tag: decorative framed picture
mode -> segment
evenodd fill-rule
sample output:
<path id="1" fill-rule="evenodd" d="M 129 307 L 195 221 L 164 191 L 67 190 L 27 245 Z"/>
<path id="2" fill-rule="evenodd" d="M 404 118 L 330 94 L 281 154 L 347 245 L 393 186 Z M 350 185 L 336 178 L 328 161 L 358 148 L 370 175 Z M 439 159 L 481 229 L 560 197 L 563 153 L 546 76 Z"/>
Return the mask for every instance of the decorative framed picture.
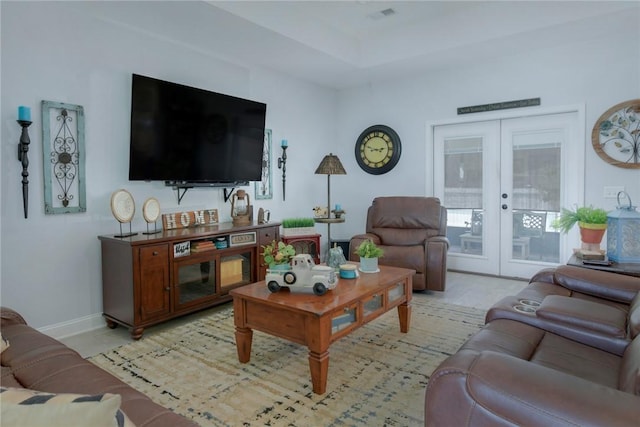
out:
<path id="1" fill-rule="evenodd" d="M 42 100 L 42 129 L 45 214 L 75 213 L 86 211 L 85 153 L 84 110 L 82 106 Z"/>
<path id="2" fill-rule="evenodd" d="M 640 99 L 635 99 L 615 105 L 601 115 L 595 124 L 592 133 L 592 144 L 595 151 L 603 160 L 612 165 L 623 168 L 636 169 L 640 168 Z"/>
<path id="3" fill-rule="evenodd" d="M 271 129 L 265 129 L 262 163 L 262 177 L 261 181 L 255 181 L 255 199 L 273 199 L 272 178 L 272 133 Z"/>

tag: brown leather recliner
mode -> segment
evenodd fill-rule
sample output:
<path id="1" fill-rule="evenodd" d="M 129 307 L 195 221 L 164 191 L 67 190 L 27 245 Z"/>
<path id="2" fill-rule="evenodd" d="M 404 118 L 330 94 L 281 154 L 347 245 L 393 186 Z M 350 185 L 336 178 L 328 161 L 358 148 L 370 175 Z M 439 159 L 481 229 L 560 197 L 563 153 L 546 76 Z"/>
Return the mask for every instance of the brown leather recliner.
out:
<path id="1" fill-rule="evenodd" d="M 621 356 L 632 339 L 640 333 L 640 278 L 568 265 L 563 265 L 542 270 L 532 277 L 528 286 L 514 296 L 505 297 L 492 306 L 485 317 L 486 323 L 499 319 L 515 320 Z"/>
<path id="2" fill-rule="evenodd" d="M 444 291 L 446 282 L 446 265 L 449 242 L 446 236 L 447 210 L 440 203 L 440 199 L 433 197 L 419 197 L 398 196 L 394 197 L 376 197 L 368 209 L 366 225 L 366 233 L 353 236 L 350 241 L 349 259 L 355 261 L 360 260 L 354 252 L 362 241 L 370 239 L 384 250 L 384 256 L 379 259 L 379 264 L 414 269 L 416 273 L 413 278 L 413 289 Z"/>
<path id="3" fill-rule="evenodd" d="M 453 355 L 449 357 L 430 375 L 425 398 L 425 426 L 557 426 L 638 426 L 640 419 L 640 278 L 570 266 L 560 266 L 554 269 L 545 269 L 535 275 L 528 286 L 515 296 L 502 299 L 488 311 L 485 327 L 474 335 Z"/>

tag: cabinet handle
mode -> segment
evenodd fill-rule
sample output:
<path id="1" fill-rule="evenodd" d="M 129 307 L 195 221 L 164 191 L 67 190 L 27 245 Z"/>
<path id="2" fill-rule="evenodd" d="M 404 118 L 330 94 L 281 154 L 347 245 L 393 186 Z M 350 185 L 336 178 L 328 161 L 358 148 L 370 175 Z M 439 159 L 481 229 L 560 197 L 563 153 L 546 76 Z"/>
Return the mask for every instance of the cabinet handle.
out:
<path id="1" fill-rule="evenodd" d="M 170 287 L 166 287 L 165 290 L 166 291 L 170 291 Z"/>
<path id="2" fill-rule="evenodd" d="M 159 255 L 159 252 L 158 251 L 154 251 L 153 250 L 152 255 L 155 256 Z"/>

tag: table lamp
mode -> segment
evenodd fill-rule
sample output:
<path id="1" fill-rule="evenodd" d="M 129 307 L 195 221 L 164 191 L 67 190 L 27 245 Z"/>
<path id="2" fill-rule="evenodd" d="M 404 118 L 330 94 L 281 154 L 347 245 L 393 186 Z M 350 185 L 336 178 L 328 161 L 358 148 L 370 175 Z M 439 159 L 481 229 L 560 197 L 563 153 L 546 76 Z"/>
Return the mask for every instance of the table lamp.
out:
<path id="1" fill-rule="evenodd" d="M 330 198 L 330 176 L 338 174 L 339 175 L 345 175 L 346 172 L 338 157 L 331 153 L 325 156 L 316 170 L 314 174 L 323 174 L 327 175 L 328 196 L 327 209 L 327 218 L 331 217 L 330 216 L 330 205 L 331 207 Z"/>

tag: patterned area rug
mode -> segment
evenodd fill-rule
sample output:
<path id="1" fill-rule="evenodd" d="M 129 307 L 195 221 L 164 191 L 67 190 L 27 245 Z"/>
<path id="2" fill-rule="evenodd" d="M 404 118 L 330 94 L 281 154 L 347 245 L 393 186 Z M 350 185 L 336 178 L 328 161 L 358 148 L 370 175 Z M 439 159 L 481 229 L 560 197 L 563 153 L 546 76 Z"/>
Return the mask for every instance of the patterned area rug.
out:
<path id="1" fill-rule="evenodd" d="M 439 363 L 454 352 L 484 324 L 484 310 L 441 303 L 424 294 L 414 294 L 410 330 L 407 334 L 400 333 L 397 313 L 394 309 L 331 345 L 327 391 L 323 396 L 312 393 L 306 348 L 254 330 L 251 360 L 246 365 L 238 362 L 235 344 L 232 305 L 227 305 L 200 313 L 187 323 L 157 331 L 147 331 L 141 340 L 127 344 L 89 359 L 161 404 L 205 426 L 424 426 L 424 395 L 429 376 Z"/>

